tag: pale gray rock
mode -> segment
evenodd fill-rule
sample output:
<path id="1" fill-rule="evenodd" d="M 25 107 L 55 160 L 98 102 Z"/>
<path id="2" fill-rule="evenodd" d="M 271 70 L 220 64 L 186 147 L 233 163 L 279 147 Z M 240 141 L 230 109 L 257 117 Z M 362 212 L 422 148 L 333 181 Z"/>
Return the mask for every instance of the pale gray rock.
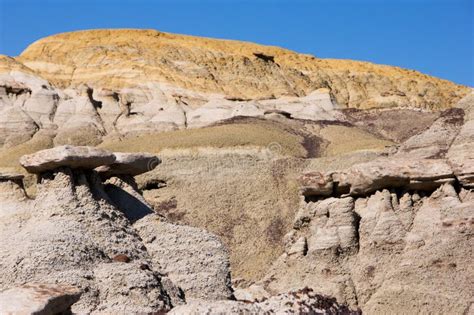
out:
<path id="1" fill-rule="evenodd" d="M 292 244 L 287 251 L 286 251 L 288 255 L 297 255 L 302 256 L 306 255 L 306 254 L 308 250 L 308 246 L 306 237 L 300 237 L 297 241 Z"/>
<path id="2" fill-rule="evenodd" d="M 29 173 L 39 173 L 53 170 L 60 167 L 78 168 L 87 169 L 93 169 L 99 166 L 112 164 L 116 158 L 112 152 L 106 150 L 93 147 L 81 146 L 72 146 L 67 145 L 39 151 L 33 154 L 25 155 L 20 158 L 20 163 Z"/>
<path id="3" fill-rule="evenodd" d="M 39 128 L 33 119 L 24 111 L 18 107 L 8 107 L 0 111 L 0 144 L 7 148 L 16 145 L 20 144 L 29 140 Z"/>
<path id="4" fill-rule="evenodd" d="M 401 146 L 398 151 L 398 155 L 410 156 L 412 158 L 435 158 L 444 157 L 454 139 L 457 135 L 463 123 L 464 115 L 464 110 L 457 108 L 453 108 L 442 112 L 440 117 L 426 130 L 406 140 Z"/>
<path id="5" fill-rule="evenodd" d="M 116 158 L 112 164 L 106 165 L 101 166 L 95 169 L 98 173 L 105 177 L 109 177 L 117 175 L 125 175 L 136 176 L 147 172 L 152 170 L 158 166 L 162 161 L 155 155 L 148 153 L 123 153 L 115 152 L 114 154 Z"/>
<path id="6" fill-rule="evenodd" d="M 254 284 L 247 288 L 243 288 L 237 289 L 234 290 L 234 296 L 236 300 L 241 301 L 257 302 L 265 300 L 269 298 L 270 298 L 271 294 L 265 290 L 263 286 Z"/>
<path id="7" fill-rule="evenodd" d="M 0 181 L 7 181 L 11 180 L 12 181 L 22 181 L 22 180 L 24 177 L 24 175 L 13 171 L 3 170 L 0 169 Z"/>
<path id="8" fill-rule="evenodd" d="M 456 138 L 454 140 L 447 154 L 447 158 L 453 169 L 454 173 L 463 187 L 474 188 L 474 99 L 473 92 L 460 101 L 461 105 L 466 111 L 466 121 Z"/>
<path id="9" fill-rule="evenodd" d="M 354 200 L 350 197 L 344 198 L 329 198 L 314 204 L 311 208 L 312 219 L 309 228 L 311 232 L 311 236 L 308 240 L 308 254 L 317 251 L 339 248 L 344 251 L 350 250 L 358 245 L 355 215 L 353 211 L 354 205 Z"/>
<path id="10" fill-rule="evenodd" d="M 24 203 L 27 199 L 26 193 L 24 189 L 23 180 L 24 175 L 10 171 L 0 170 L 0 218 L 5 216 L 24 211 Z"/>
<path id="11" fill-rule="evenodd" d="M 452 183 L 455 179 L 453 172 L 449 164 L 443 159 L 414 159 L 407 156 L 395 158 L 383 158 L 369 162 L 355 165 L 346 171 L 339 172 L 333 175 L 333 181 L 337 182 L 338 188 L 345 187 L 352 196 L 365 195 L 385 188 L 404 187 L 408 189 L 431 191 L 445 183 Z"/>
<path id="12" fill-rule="evenodd" d="M 229 254 L 226 248 L 217 236 L 197 228 L 164 222 L 157 215 L 149 215 L 137 221 L 134 225 L 152 257 L 153 263 L 160 267 L 160 271 L 168 276 L 172 282 L 182 288 L 187 298 L 199 298 L 209 300 L 224 300 L 232 297 Z"/>
<path id="13" fill-rule="evenodd" d="M 374 246 L 393 245 L 402 241 L 406 233 L 404 226 L 398 217 L 393 206 L 393 197 L 388 190 L 377 191 L 374 195 L 358 201 L 354 210 L 360 217 L 359 239 L 362 246 Z"/>
<path id="14" fill-rule="evenodd" d="M 9 289 L 0 292 L 0 310 L 1 314 L 33 314 L 50 315 L 68 313 L 71 311 L 71 305 L 78 301 L 82 292 L 76 288 L 70 286 L 54 284 L 31 283 Z"/>

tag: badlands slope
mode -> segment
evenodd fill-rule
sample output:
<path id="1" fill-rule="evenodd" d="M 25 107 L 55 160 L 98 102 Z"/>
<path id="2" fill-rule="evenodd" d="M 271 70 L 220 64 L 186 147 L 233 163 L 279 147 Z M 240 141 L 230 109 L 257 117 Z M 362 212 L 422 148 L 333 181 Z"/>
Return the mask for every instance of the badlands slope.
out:
<path id="1" fill-rule="evenodd" d="M 158 167 L 136 177 L 134 189 L 142 191 L 144 202 L 159 215 L 174 223 L 184 224 L 216 234 L 228 249 L 234 290 L 249 300 L 284 293 L 307 286 L 335 297 L 340 302 L 370 313 L 447 312 L 461 313 L 469 309 L 473 286 L 468 266 L 472 256 L 472 183 L 473 173 L 473 100 L 470 88 L 401 68 L 347 60 L 322 59 L 279 48 L 248 43 L 171 34 L 150 30 L 92 30 L 55 35 L 33 42 L 19 57 L 0 56 L 0 171 L 23 172 L 28 198 L 42 200 L 47 191 L 37 191 L 36 178 L 21 168 L 18 161 L 22 155 L 65 144 L 95 146 L 117 152 L 151 152 L 163 160 Z M 301 174 L 308 174 L 312 182 L 307 192 L 301 182 Z M 454 278 L 463 288 L 459 291 L 449 279 Z M 148 221 L 139 227 L 148 231 Z"/>
<path id="2" fill-rule="evenodd" d="M 242 42 L 178 35 L 149 30 L 97 30 L 60 34 L 39 40 L 28 47 L 16 60 L 34 70 L 44 78 L 61 88 L 86 84 L 115 89 L 134 86 L 152 81 L 166 83 L 195 91 L 224 94 L 229 97 L 248 99 L 260 99 L 287 96 L 304 96 L 319 88 L 329 88 L 340 105 L 359 108 L 400 105 L 428 108 L 448 108 L 468 92 L 466 88 L 449 82 L 424 75 L 418 72 L 399 68 L 345 60 L 320 59 L 313 56 L 300 54 L 284 49 Z"/>

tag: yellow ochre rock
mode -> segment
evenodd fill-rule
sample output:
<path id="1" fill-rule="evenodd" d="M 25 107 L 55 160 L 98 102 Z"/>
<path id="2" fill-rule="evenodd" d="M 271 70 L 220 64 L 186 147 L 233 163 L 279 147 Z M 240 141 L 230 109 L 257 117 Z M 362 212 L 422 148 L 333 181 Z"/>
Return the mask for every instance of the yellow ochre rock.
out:
<path id="1" fill-rule="evenodd" d="M 431 109 L 449 108 L 468 92 L 470 88 L 423 74 L 416 71 L 349 60 L 323 59 L 281 48 L 244 42 L 172 34 L 151 30 L 91 30 L 59 34 L 41 39 L 30 45 L 16 60 L 33 70 L 59 88 L 73 87 L 83 84 L 98 88 L 121 89 L 151 82 L 160 82 L 195 91 L 224 94 L 229 97 L 244 99 L 265 99 L 286 96 L 304 96 L 319 88 L 328 88 L 339 105 L 356 108 L 391 107 L 411 107 Z M 0 69 L 6 65 L 3 56 L 0 60 Z"/>

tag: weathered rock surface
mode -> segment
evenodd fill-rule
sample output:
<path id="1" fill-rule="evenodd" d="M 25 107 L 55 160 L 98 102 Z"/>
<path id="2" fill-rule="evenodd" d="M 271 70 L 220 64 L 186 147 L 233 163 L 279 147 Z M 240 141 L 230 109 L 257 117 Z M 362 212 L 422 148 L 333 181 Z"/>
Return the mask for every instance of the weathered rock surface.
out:
<path id="1" fill-rule="evenodd" d="M 155 266 L 173 282 L 183 290 L 187 298 L 197 298 L 211 300 L 220 300 L 232 298 L 229 256 L 227 249 L 217 236 L 198 228 L 166 222 L 163 217 L 157 216 L 139 192 L 133 179 L 129 177 L 113 177 L 106 182 L 105 190 L 111 199 L 133 224 L 133 227 L 137 232 L 150 255 Z"/>
<path id="2" fill-rule="evenodd" d="M 196 298 L 210 300 L 225 300 L 232 297 L 229 256 L 227 249 L 217 236 L 197 228 L 158 221 L 156 216 L 147 216 L 134 224 L 148 251 L 152 255 L 154 263 L 160 266 L 161 270 L 175 283 L 182 288 L 188 299 Z"/>
<path id="3" fill-rule="evenodd" d="M 296 286 L 312 285 L 319 292 L 334 296 L 340 301 L 361 307 L 364 312 L 371 314 L 383 312 L 396 313 L 421 313 L 431 311 L 462 313 L 469 309 L 474 285 L 472 281 L 473 273 L 469 265 L 474 254 L 472 237 L 474 217 L 474 196 L 472 191 L 462 189 L 459 193 L 447 182 L 433 192 L 380 190 L 367 196 L 355 197 L 328 198 L 317 201 L 303 201 L 295 222 L 294 230 L 286 236 L 286 252 L 279 258 L 261 283 L 267 291 L 282 292 Z M 301 239 L 307 240 L 305 249 L 295 254 L 295 246 L 301 249 Z"/>
<path id="4" fill-rule="evenodd" d="M 70 286 L 50 284 L 43 284 L 34 283 L 30 284 L 26 284 L 22 286 L 9 289 L 0 292 L 0 312 L 3 314 L 35 314 L 48 315 L 68 313 L 71 311 L 71 305 L 79 300 L 81 293 L 78 289 Z"/>
<path id="5" fill-rule="evenodd" d="M 96 174 L 62 168 L 49 175 L 41 175 L 36 198 L 23 204 L 22 211 L 2 216 L 0 234 L 0 240 L 9 240 L 0 242 L 0 253 L 5 259 L 0 260 L 0 288 L 4 289 L 26 282 L 57 282 L 75 286 L 84 291 L 80 301 L 73 305 L 74 312 L 150 312 L 171 308 L 170 302 L 161 285 L 158 272 L 153 270 L 153 264 L 139 237 L 121 212 L 111 205 Z M 129 263 L 116 258 L 124 255 Z M 142 269 L 141 265 L 149 265 L 150 269 Z"/>
<path id="6" fill-rule="evenodd" d="M 175 308 L 168 314 L 274 314 L 360 314 L 360 312 L 355 310 L 350 310 L 347 306 L 341 305 L 333 298 L 317 294 L 310 289 L 305 288 L 300 290 L 293 290 L 287 293 L 274 296 L 259 302 L 223 301 L 216 302 L 200 301 L 194 301 L 184 305 Z"/>
<path id="7" fill-rule="evenodd" d="M 474 188 L 474 92 L 471 92 L 471 94 L 462 99 L 458 105 L 465 112 L 464 123 L 456 137 L 453 141 L 446 155 L 453 169 L 454 173 L 462 185 L 470 188 Z"/>
<path id="8" fill-rule="evenodd" d="M 302 185 L 302 193 L 306 196 L 325 196 L 347 194 L 355 196 L 369 194 L 380 189 L 389 188 L 401 188 L 412 190 L 431 191 L 445 183 L 453 183 L 456 179 L 452 169 L 447 160 L 443 159 L 418 159 L 406 156 L 400 157 L 381 158 L 370 162 L 355 165 L 347 170 L 323 174 L 316 172 L 312 172 L 304 174 L 299 178 Z"/>
<path id="9" fill-rule="evenodd" d="M 24 177 L 24 175 L 22 174 L 17 173 L 13 171 L 4 170 L 0 170 L 0 181 L 21 181 Z"/>
<path id="10" fill-rule="evenodd" d="M 93 169 L 99 166 L 112 164 L 116 159 L 115 155 L 109 151 L 97 148 L 84 146 L 72 146 L 66 145 L 40 151 L 33 154 L 21 157 L 20 163 L 28 172 L 35 173 L 40 173 L 53 170 L 60 167 L 68 167 L 73 169 L 77 168 L 88 169 Z"/>
<path id="11" fill-rule="evenodd" d="M 127 175 L 134 176 L 142 174 L 152 170 L 161 163 L 160 159 L 155 155 L 147 153 L 126 153 L 114 152 L 115 160 L 112 164 L 106 165 L 101 166 L 95 169 L 102 176 L 106 177 L 110 177 L 116 175 Z"/>
<path id="12" fill-rule="evenodd" d="M 144 154 L 119 154 L 119 173 L 130 173 L 111 177 L 103 184 L 98 173 L 92 170 L 98 161 L 91 162 L 90 152 L 94 152 L 94 148 L 69 146 L 67 150 L 67 159 L 61 160 L 55 166 L 40 172 L 37 196 L 34 200 L 24 200 L 14 195 L 16 211 L 1 210 L 1 226 L 0 239 L 15 242 L 15 248 L 11 248 L 8 242 L 1 242 L 0 252 L 9 257 L 0 263 L 2 268 L 0 288 L 10 287 L 25 281 L 56 281 L 79 287 L 84 293 L 81 298 L 73 307 L 73 311 L 93 313 L 128 312 L 155 312 L 164 310 L 183 303 L 185 297 L 213 300 L 228 299 L 232 297 L 229 258 L 226 248 L 217 237 L 201 229 L 168 223 L 156 215 L 142 196 L 131 174 L 155 167 L 156 156 Z M 2 202 L 11 199 L 11 193 L 21 189 L 14 189 L 16 175 L 6 173 L 0 196 Z M 42 151 L 32 160 L 48 163 L 52 153 Z M 160 279 L 166 275 L 163 285 Z M 127 171 L 126 164 L 133 166 Z M 9 194 L 3 194 L 8 189 Z"/>

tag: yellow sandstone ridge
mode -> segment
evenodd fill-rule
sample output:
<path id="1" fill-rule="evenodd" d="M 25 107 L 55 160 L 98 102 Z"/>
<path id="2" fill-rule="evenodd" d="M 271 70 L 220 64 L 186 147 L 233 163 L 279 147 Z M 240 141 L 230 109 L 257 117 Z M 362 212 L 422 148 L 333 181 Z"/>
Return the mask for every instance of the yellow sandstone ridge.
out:
<path id="1" fill-rule="evenodd" d="M 8 73 L 12 71 L 18 71 L 30 74 L 34 74 L 33 70 L 27 67 L 13 58 L 8 56 L 2 55 L 0 55 L 0 74 Z"/>
<path id="2" fill-rule="evenodd" d="M 469 92 L 469 88 L 413 71 L 394 67 L 347 60 L 322 59 L 280 48 L 230 40 L 222 40 L 165 33 L 153 30 L 127 30 L 92 30 L 60 34 L 44 38 L 33 43 L 16 59 L 55 85 L 62 88 L 84 84 L 95 87 L 114 89 L 133 87 L 150 82 L 160 82 L 195 91 L 224 94 L 229 97 L 247 99 L 259 99 L 286 96 L 302 96 L 322 87 L 328 89 L 340 105 L 358 108 L 387 107 L 399 106 L 438 109 L 450 107 Z"/>

